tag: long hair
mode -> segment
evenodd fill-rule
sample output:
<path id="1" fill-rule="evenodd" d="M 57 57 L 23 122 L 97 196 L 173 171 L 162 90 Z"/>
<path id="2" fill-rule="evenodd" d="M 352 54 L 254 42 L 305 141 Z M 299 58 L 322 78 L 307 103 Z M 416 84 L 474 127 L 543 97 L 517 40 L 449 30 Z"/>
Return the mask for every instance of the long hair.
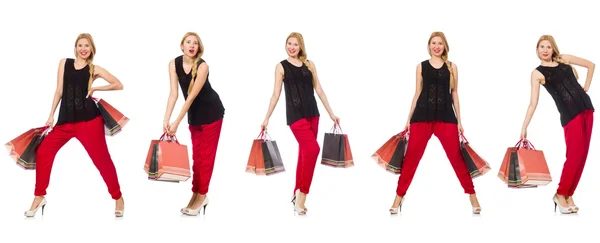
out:
<path id="1" fill-rule="evenodd" d="M 298 57 L 307 67 L 311 72 L 313 77 L 313 87 L 316 83 L 316 75 L 314 69 L 314 68 L 310 63 L 307 58 L 307 54 L 304 41 L 302 34 L 301 34 L 297 32 L 292 32 L 286 39 L 286 43 L 287 45 L 287 41 L 291 38 L 296 38 L 300 47 L 300 51 L 298 53 Z"/>
<path id="2" fill-rule="evenodd" d="M 553 36 L 549 35 L 542 35 L 539 39 L 536 46 L 536 49 L 539 48 L 540 43 L 545 40 L 550 42 L 553 52 L 551 57 L 553 61 L 571 66 L 572 69 L 577 80 L 578 78 L 578 74 L 575 68 L 568 62 L 562 58 L 559 49 Z M 538 52 L 538 57 L 541 61 L 541 58 Z"/>
<path id="3" fill-rule="evenodd" d="M 88 83 L 88 90 L 91 89 L 92 84 L 94 77 L 93 79 L 94 69 L 93 61 L 96 51 L 96 49 L 95 44 L 92 37 L 89 33 L 83 33 L 79 34 L 75 42 L 74 47 L 75 56 L 77 56 L 77 44 L 79 40 L 83 39 L 87 39 L 90 44 L 91 53 L 90 54 L 86 61 L 89 67 L 89 69 L 90 77 Z"/>
<path id="4" fill-rule="evenodd" d="M 448 59 L 449 51 L 449 45 L 444 33 L 442 32 L 433 32 L 430 36 L 429 41 L 428 39 L 428 47 L 434 37 L 440 37 L 442 40 L 444 48 L 444 50 L 441 56 L 442 59 L 446 64 L 450 73 L 450 89 L 454 89 L 454 78 L 452 66 Z M 432 55 L 431 50 L 428 48 L 428 52 L 431 57 Z"/>
<path id="5" fill-rule="evenodd" d="M 188 92 L 186 93 L 190 94 L 191 91 L 197 74 L 198 62 L 201 58 L 204 52 L 204 47 L 202 43 L 201 39 L 197 33 L 193 32 L 187 32 L 183 37 L 181 41 L 180 45 L 183 45 L 186 38 L 190 36 L 193 36 L 197 38 L 198 42 L 198 50 L 196 54 L 193 58 L 192 65 L 192 71 L 191 69 L 192 76 L 189 87 L 188 88 Z"/>

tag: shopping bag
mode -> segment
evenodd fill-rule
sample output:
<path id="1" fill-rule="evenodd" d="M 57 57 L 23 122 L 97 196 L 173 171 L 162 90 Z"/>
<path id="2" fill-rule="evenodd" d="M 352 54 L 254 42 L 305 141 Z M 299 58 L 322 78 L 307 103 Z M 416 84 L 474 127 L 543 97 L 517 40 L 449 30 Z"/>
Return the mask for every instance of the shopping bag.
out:
<path id="1" fill-rule="evenodd" d="M 548 166 L 544 156 L 543 151 L 535 149 L 533 145 L 527 140 L 521 140 L 513 147 L 509 147 L 506 152 L 498 174 L 498 177 L 511 188 L 533 188 L 546 185 L 552 181 Z"/>
<path id="2" fill-rule="evenodd" d="M 253 140 L 253 142 L 249 156 L 248 161 L 246 168 L 246 172 L 258 175 L 272 175 L 280 173 L 285 171 L 285 169 L 282 158 L 279 151 L 276 141 L 271 139 L 268 135 L 266 131 L 262 131 L 257 138 Z"/>
<path id="3" fill-rule="evenodd" d="M 186 145 L 180 144 L 175 136 L 170 136 L 165 133 L 157 140 L 152 140 L 148 152 L 144 168 L 149 180 L 172 182 L 177 182 L 186 181 L 191 177 L 190 164 Z"/>
<path id="4" fill-rule="evenodd" d="M 347 134 L 344 134 L 338 124 L 335 124 L 331 132 L 324 134 L 324 140 L 322 148 L 321 164 L 326 165 L 331 167 L 342 168 L 348 168 L 354 166 L 354 164 Z"/>
<path id="5" fill-rule="evenodd" d="M 30 129 L 13 139 L 9 142 L 5 144 L 10 156 L 16 163 L 18 165 L 24 169 L 29 170 L 35 170 L 36 166 L 36 158 L 37 150 L 39 146 L 43 140 L 50 130 L 48 126 L 44 126 Z"/>
<path id="6" fill-rule="evenodd" d="M 111 105 L 103 99 L 97 98 L 92 97 L 99 109 L 101 114 L 104 121 L 105 131 L 106 136 L 114 136 L 120 132 L 121 132 L 123 127 L 129 122 L 129 118 L 125 116 L 118 110 Z"/>
<path id="7" fill-rule="evenodd" d="M 371 158 L 375 160 L 379 166 L 383 167 L 385 170 L 394 174 L 401 174 L 401 170 L 408 144 L 409 136 L 407 129 L 393 136 L 378 149 L 371 157 Z"/>
<path id="8" fill-rule="evenodd" d="M 461 152 L 466 164 L 470 174 L 472 178 L 476 178 L 485 174 L 492 169 L 489 165 L 486 160 L 485 160 L 477 153 L 475 151 L 472 147 L 469 142 L 461 132 L 460 137 L 461 139 L 460 144 Z"/>
<path id="9" fill-rule="evenodd" d="M 527 140 L 525 140 L 522 147 L 516 151 L 517 157 L 517 162 L 518 168 L 515 168 L 515 171 L 519 171 L 520 174 L 514 176 L 520 176 L 520 181 L 522 181 L 522 184 L 526 186 L 544 186 L 550 183 L 552 180 L 548 165 L 544 154 L 542 150 L 536 150 L 532 143 Z"/>

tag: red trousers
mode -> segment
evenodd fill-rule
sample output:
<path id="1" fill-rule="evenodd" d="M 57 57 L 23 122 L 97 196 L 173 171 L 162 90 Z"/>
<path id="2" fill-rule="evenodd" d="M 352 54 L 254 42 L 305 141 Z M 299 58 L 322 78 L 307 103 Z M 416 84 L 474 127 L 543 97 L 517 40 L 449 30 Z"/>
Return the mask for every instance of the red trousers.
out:
<path id="1" fill-rule="evenodd" d="M 291 124 L 290 127 L 299 145 L 298 154 L 298 160 L 296 172 L 296 182 L 294 192 L 298 189 L 303 193 L 308 194 L 310 189 L 315 168 L 320 151 L 320 147 L 317 140 L 319 117 L 315 116 L 301 119 Z"/>
<path id="2" fill-rule="evenodd" d="M 557 191 L 557 194 L 565 196 L 572 196 L 578 184 L 582 174 L 586 161 L 590 145 L 593 123 L 593 110 L 587 110 L 577 116 L 564 127 L 564 133 L 566 145 L 566 160 L 563 168 L 562 173 Z"/>
<path id="3" fill-rule="evenodd" d="M 194 193 L 207 194 L 213 171 L 216 155 L 223 119 L 219 120 L 209 124 L 194 126 L 189 126 L 189 128 L 191 135 L 193 155 L 193 162 L 192 169 L 193 173 L 192 186 L 192 190 Z"/>
<path id="4" fill-rule="evenodd" d="M 402 165 L 402 170 L 398 182 L 397 191 L 397 195 L 403 197 L 408 189 L 416 171 L 418 165 L 424 153 L 428 142 L 432 135 L 436 135 L 444 149 L 449 160 L 466 194 L 475 194 L 474 186 L 469 172 L 460 150 L 460 143 L 457 125 L 456 124 L 440 122 L 419 122 L 410 124 L 410 130 L 408 146 L 404 161 Z"/>
<path id="5" fill-rule="evenodd" d="M 73 137 L 80 141 L 100 173 L 105 183 L 112 198 L 116 200 L 121 198 L 121 193 L 116 170 L 107 147 L 104 128 L 103 117 L 99 116 L 91 120 L 73 123 L 62 124 L 54 127 L 48 134 L 38 148 L 36 156 L 36 175 L 35 196 L 42 196 L 46 195 L 46 190 L 49 184 L 50 176 L 55 157 L 59 150 Z"/>

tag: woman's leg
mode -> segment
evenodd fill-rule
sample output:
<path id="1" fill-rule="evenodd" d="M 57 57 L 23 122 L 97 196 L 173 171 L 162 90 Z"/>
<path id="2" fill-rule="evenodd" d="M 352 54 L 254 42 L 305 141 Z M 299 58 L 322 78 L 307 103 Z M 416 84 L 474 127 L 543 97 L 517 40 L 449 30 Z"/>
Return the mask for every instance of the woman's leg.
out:
<path id="1" fill-rule="evenodd" d="M 107 146 L 104 128 L 104 123 L 102 117 L 98 116 L 92 120 L 83 122 L 79 122 L 74 124 L 76 134 L 75 136 L 83 146 L 92 160 L 94 164 L 99 171 L 106 185 L 111 196 L 114 200 L 118 200 L 122 196 L 116 170 Z"/>
<path id="2" fill-rule="evenodd" d="M 213 172 L 222 125 L 223 119 L 221 119 L 212 123 L 198 126 L 190 126 L 190 130 L 192 139 L 193 155 L 193 164 L 192 168 L 193 172 L 192 189 L 193 192 L 198 194 L 190 207 L 192 209 L 199 207 L 203 203 L 208 191 Z"/>
<path id="3" fill-rule="evenodd" d="M 47 193 L 46 190 L 48 188 L 50 179 L 51 172 L 54 160 L 58 152 L 75 134 L 72 124 L 62 124 L 54 127 L 46 136 L 38 148 L 36 154 L 36 181 L 34 193 L 35 197 L 30 209 L 31 210 L 35 209 L 39 204 Z"/>

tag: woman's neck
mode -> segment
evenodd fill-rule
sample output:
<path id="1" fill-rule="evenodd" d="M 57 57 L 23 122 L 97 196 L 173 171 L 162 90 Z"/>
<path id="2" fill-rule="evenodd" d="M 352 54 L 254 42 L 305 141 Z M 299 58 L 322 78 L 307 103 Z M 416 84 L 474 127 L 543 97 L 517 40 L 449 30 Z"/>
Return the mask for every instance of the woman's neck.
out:
<path id="1" fill-rule="evenodd" d="M 183 55 L 183 60 L 184 62 L 189 64 L 193 64 L 193 60 L 194 62 L 193 58 L 190 57 L 186 55 Z"/>

